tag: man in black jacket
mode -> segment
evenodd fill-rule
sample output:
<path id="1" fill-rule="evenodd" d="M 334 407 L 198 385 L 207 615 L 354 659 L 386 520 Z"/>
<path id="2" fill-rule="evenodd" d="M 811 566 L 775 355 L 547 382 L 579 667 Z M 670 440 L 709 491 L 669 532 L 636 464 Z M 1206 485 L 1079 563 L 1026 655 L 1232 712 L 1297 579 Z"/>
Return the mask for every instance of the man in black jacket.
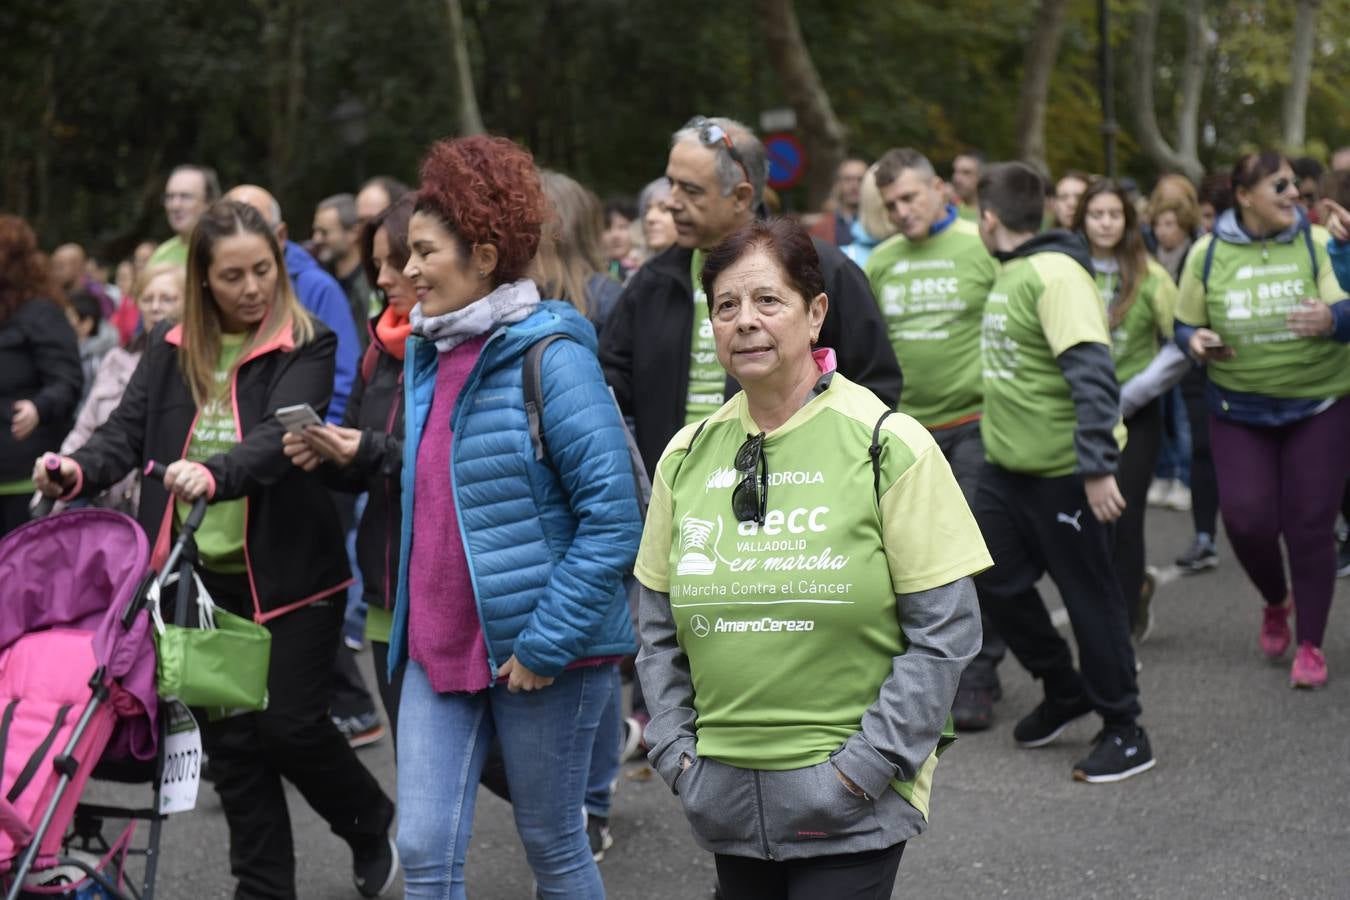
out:
<path id="1" fill-rule="evenodd" d="M 666 175 L 672 185 L 668 205 L 677 229 L 676 244 L 644 265 L 629 281 L 603 333 L 599 357 L 624 414 L 634 422 L 636 441 L 650 473 L 675 431 L 712 413 L 739 388 L 721 368 L 716 359 L 704 293 L 695 289 L 694 268 L 701 269 L 704 252 L 753 219 L 761 204 L 767 166 L 764 147 L 746 126 L 726 118 L 709 119 L 697 116 L 673 135 Z M 867 387 L 892 407 L 898 403 L 903 380 L 866 276 L 831 244 L 815 240 L 831 305 L 820 335 L 820 346 L 835 349 L 839 371 L 853 381 Z"/>

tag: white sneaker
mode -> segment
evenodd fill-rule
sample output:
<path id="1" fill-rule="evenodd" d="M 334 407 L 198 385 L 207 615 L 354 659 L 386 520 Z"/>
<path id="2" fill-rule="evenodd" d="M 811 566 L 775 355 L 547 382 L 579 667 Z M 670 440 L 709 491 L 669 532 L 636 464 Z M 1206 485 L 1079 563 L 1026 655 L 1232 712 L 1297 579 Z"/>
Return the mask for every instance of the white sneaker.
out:
<path id="1" fill-rule="evenodd" d="M 1169 479 L 1155 478 L 1152 482 L 1147 495 L 1147 504 L 1150 506 L 1161 507 L 1166 505 L 1167 498 L 1174 484 L 1173 480 Z"/>
<path id="2" fill-rule="evenodd" d="M 1192 507 L 1192 501 L 1191 490 L 1179 480 L 1173 482 L 1165 500 L 1165 505 L 1169 508 L 1180 511 L 1189 511 Z"/>

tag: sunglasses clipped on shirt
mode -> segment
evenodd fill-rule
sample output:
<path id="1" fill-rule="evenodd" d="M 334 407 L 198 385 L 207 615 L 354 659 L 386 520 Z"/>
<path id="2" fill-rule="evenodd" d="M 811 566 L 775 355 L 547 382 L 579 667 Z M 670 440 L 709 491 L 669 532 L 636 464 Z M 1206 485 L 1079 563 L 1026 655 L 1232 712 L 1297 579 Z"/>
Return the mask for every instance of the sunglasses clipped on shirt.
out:
<path id="1" fill-rule="evenodd" d="M 703 116 L 696 116 L 687 122 L 684 128 L 696 130 L 700 141 L 704 146 L 715 148 L 719 146 L 724 147 L 733 161 L 741 168 L 747 182 L 751 181 L 744 160 L 728 134 L 722 127 Z"/>
<path id="2" fill-rule="evenodd" d="M 767 506 L 767 487 L 768 477 L 767 462 L 763 449 L 765 433 L 761 432 L 755 435 L 747 435 L 747 439 L 737 452 L 734 462 L 734 468 L 741 477 L 732 494 L 732 508 L 737 522 L 754 522 L 759 525 L 764 525 Z"/>

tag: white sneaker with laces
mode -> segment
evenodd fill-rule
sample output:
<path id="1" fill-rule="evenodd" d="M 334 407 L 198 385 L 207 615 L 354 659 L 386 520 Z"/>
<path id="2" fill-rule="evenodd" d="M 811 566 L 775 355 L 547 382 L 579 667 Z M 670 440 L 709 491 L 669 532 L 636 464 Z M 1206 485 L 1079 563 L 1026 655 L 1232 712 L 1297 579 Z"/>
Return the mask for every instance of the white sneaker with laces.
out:
<path id="1" fill-rule="evenodd" d="M 1160 478 L 1155 478 L 1151 484 L 1147 496 L 1147 504 L 1150 506 L 1160 507 L 1165 505 L 1173 484 L 1173 480 Z"/>

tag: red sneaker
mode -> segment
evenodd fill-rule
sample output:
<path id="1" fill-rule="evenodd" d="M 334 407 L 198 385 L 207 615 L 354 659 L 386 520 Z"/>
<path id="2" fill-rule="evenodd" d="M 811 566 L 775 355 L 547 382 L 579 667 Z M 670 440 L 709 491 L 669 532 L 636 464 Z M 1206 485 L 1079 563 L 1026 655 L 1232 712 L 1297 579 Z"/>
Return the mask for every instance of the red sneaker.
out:
<path id="1" fill-rule="evenodd" d="M 1299 644 L 1291 671 L 1290 682 L 1291 687 L 1313 689 L 1325 687 L 1327 681 L 1327 669 L 1324 654 L 1310 642 L 1304 641 Z"/>
<path id="2" fill-rule="evenodd" d="M 1292 604 L 1287 601 L 1281 605 L 1265 605 L 1260 638 L 1261 649 L 1268 658 L 1273 659 L 1281 657 L 1287 651 L 1292 639 L 1289 621 L 1292 610 Z"/>

